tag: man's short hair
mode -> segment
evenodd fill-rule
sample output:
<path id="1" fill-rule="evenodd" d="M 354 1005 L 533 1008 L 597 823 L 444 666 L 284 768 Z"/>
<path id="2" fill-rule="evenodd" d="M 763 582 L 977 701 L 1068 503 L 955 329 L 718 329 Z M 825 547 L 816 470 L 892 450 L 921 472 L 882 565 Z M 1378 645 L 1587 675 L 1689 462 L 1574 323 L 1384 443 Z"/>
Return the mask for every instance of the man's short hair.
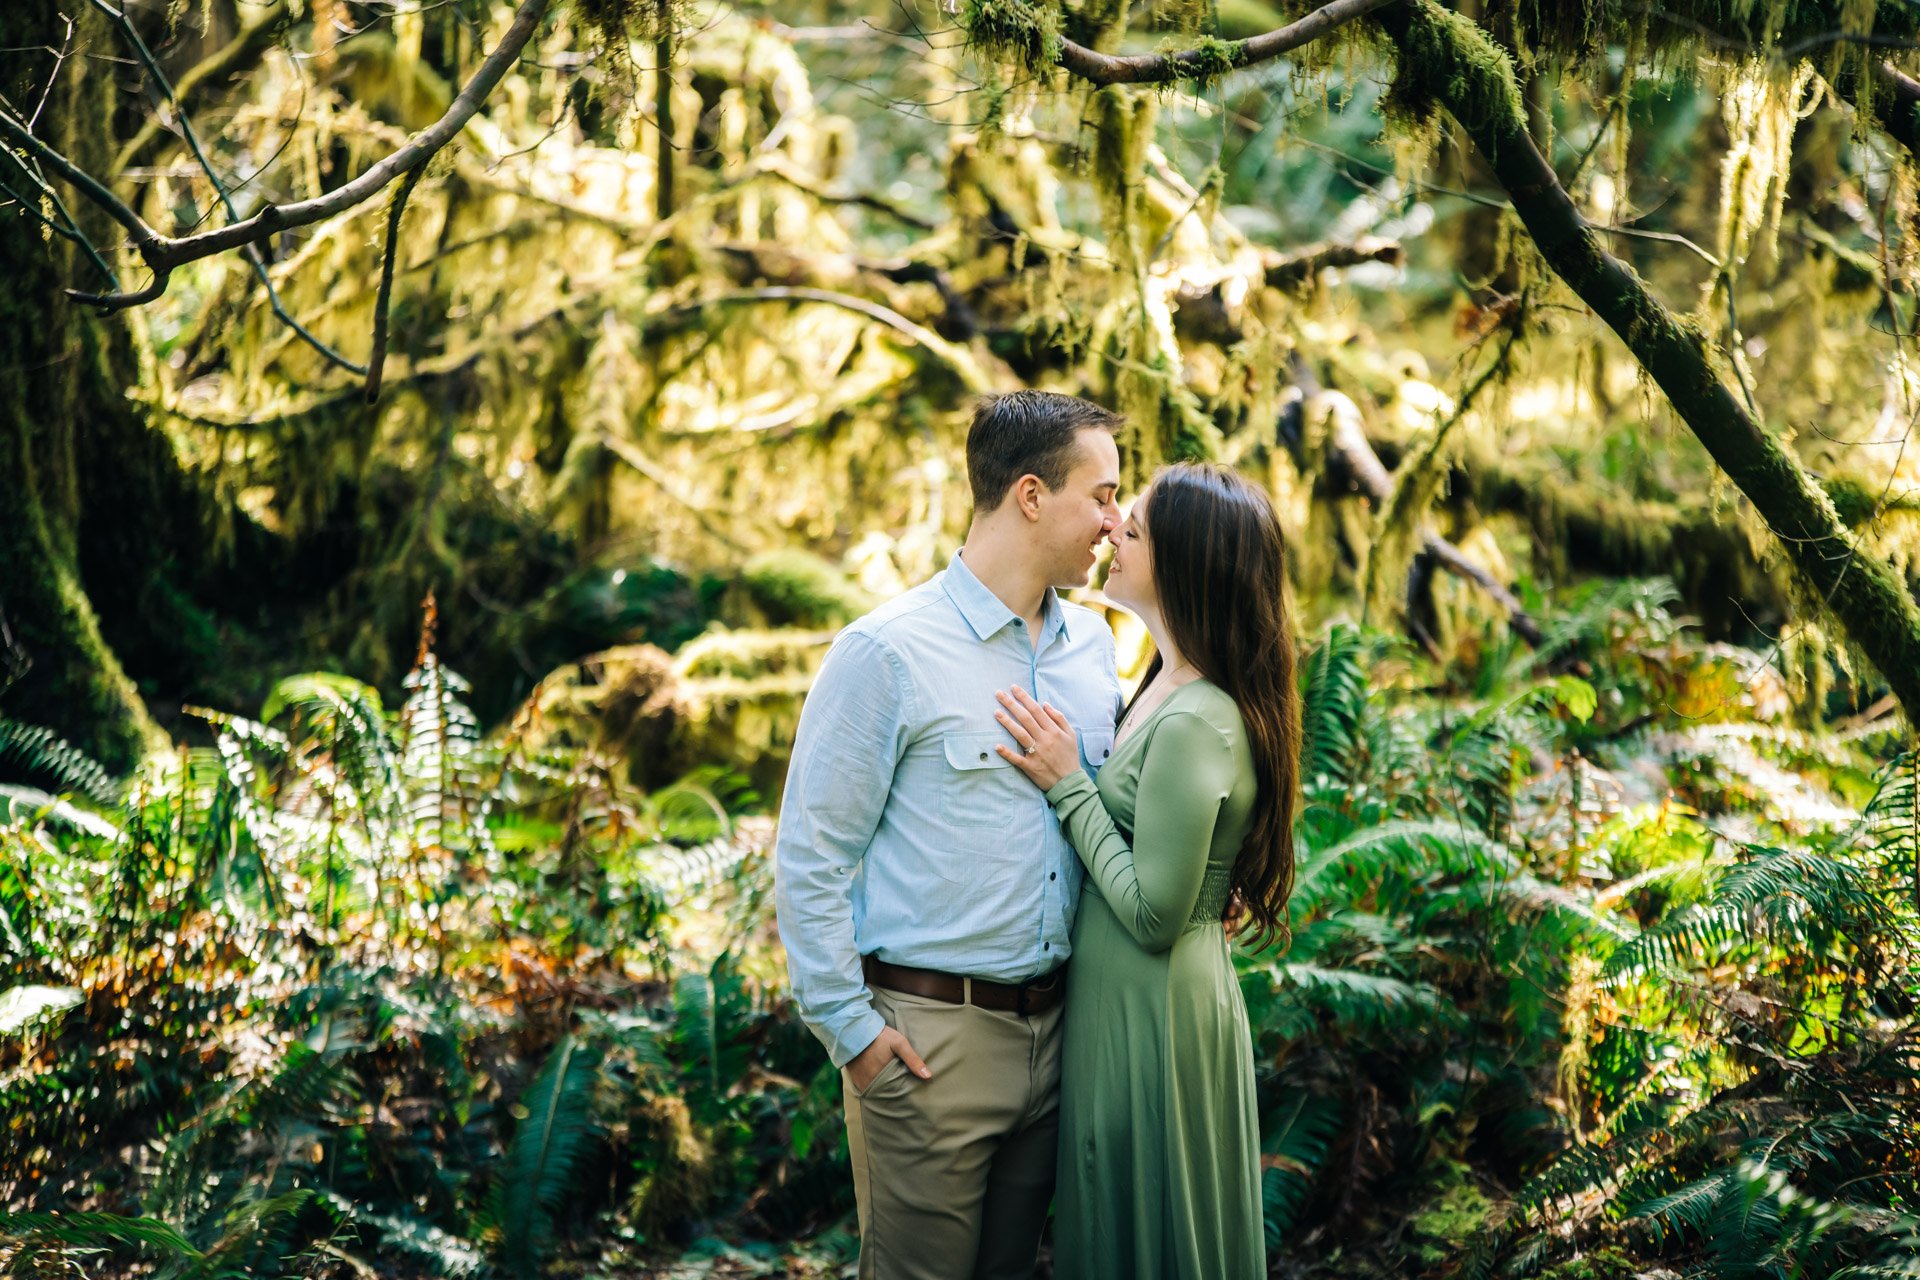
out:
<path id="1" fill-rule="evenodd" d="M 1058 393 L 1024 390 L 980 399 L 976 406 L 966 443 L 966 461 L 975 512 L 983 515 L 997 509 L 1014 483 L 1027 474 L 1034 474 L 1052 492 L 1062 488 L 1077 459 L 1078 433 L 1091 429 L 1117 431 L 1124 418 L 1088 400 Z"/>

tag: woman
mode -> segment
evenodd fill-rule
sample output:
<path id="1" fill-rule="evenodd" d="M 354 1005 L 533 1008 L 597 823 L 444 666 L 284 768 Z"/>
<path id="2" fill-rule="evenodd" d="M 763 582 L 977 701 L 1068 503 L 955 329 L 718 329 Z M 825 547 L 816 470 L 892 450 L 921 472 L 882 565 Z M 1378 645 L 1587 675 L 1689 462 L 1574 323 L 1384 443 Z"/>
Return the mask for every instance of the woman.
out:
<path id="1" fill-rule="evenodd" d="M 1000 752 L 1045 791 L 1089 874 L 1072 935 L 1071 990 L 1065 1021 L 1054 1257 L 1061 1277 L 1221 1280 L 1265 1276 L 1258 1136 L 1250 1031 L 1222 925 L 1231 899 L 1243 906 L 1257 941 L 1281 938 L 1294 867 L 1292 836 L 1300 736 L 1293 639 L 1285 608 L 1284 538 L 1267 495 L 1225 467 L 1181 463 L 1162 472 L 1116 532 L 1106 596 L 1143 619 L 1156 649 L 1146 680 L 1126 711 L 1097 784 L 1082 770 L 1076 735 L 1064 716 L 1018 689 L 1000 695 L 999 719 L 1024 752 Z"/>

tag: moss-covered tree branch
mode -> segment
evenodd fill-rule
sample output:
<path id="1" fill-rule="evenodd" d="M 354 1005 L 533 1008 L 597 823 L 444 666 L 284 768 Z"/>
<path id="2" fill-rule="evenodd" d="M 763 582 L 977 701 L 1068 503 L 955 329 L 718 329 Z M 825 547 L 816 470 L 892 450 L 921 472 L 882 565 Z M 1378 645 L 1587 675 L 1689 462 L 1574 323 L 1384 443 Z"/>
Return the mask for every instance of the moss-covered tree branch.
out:
<path id="1" fill-rule="evenodd" d="M 1875 78 L 1890 92 L 1891 100 L 1880 112 L 1882 126 L 1890 136 L 1915 156 L 1920 156 L 1920 82 L 1902 72 L 1891 63 L 1882 61 L 1874 65 Z"/>
<path id="2" fill-rule="evenodd" d="M 1920 610 L 1893 568 L 1864 548 L 1844 527 L 1829 499 L 1789 451 L 1750 414 L 1717 369 L 1704 339 L 1661 304 L 1629 266 L 1606 251 L 1533 141 L 1510 61 L 1478 25 L 1427 0 L 1410 0 L 1378 10 L 1374 19 L 1398 48 L 1398 97 L 1414 109 L 1443 109 L 1456 121 L 1487 162 L 1549 266 L 1619 337 L 1667 396 L 1678 414 L 1759 512 L 1799 570 L 1835 614 L 1858 649 L 1876 664 L 1909 717 L 1920 722 Z"/>
<path id="3" fill-rule="evenodd" d="M 1239 41 L 1209 40 L 1192 49 L 1155 55 L 1113 55 L 1102 53 L 1061 36 L 1059 40 L 1059 64 L 1078 77 L 1100 84 L 1134 84 L 1215 79 L 1226 72 L 1270 61 L 1388 3 L 1393 0 L 1335 0 L 1286 26 Z"/>

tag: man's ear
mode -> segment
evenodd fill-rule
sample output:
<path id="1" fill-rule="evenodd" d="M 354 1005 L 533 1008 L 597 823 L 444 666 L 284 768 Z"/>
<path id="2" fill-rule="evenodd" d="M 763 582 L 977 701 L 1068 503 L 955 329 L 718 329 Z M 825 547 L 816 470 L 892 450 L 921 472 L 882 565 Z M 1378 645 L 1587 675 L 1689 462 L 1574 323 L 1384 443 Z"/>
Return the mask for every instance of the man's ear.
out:
<path id="1" fill-rule="evenodd" d="M 1038 520 L 1040 499 L 1044 486 L 1036 475 L 1026 474 L 1014 483 L 1012 497 L 1022 515 L 1031 522 Z"/>

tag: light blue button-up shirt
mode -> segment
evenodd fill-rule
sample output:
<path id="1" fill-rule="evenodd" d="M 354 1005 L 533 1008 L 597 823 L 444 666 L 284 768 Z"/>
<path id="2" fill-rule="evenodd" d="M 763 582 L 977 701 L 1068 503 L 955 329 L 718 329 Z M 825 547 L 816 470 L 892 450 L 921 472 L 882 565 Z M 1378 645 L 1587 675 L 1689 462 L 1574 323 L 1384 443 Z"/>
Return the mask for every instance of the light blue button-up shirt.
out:
<path id="1" fill-rule="evenodd" d="M 832 646 L 802 710 L 775 843 L 777 920 L 800 1013 L 840 1067 L 864 1050 L 885 1029 L 861 974 L 861 956 L 1003 982 L 1025 982 L 1066 961 L 1082 869 L 1041 791 L 993 749 L 1012 740 L 995 720 L 995 692 L 1019 685 L 1062 711 L 1080 732 L 1084 767 L 1095 772 L 1110 751 L 1120 700 L 1113 635 L 1101 615 L 1048 594 L 1037 647 L 1022 620 L 979 581 L 957 553 L 945 571 L 846 628 Z"/>

